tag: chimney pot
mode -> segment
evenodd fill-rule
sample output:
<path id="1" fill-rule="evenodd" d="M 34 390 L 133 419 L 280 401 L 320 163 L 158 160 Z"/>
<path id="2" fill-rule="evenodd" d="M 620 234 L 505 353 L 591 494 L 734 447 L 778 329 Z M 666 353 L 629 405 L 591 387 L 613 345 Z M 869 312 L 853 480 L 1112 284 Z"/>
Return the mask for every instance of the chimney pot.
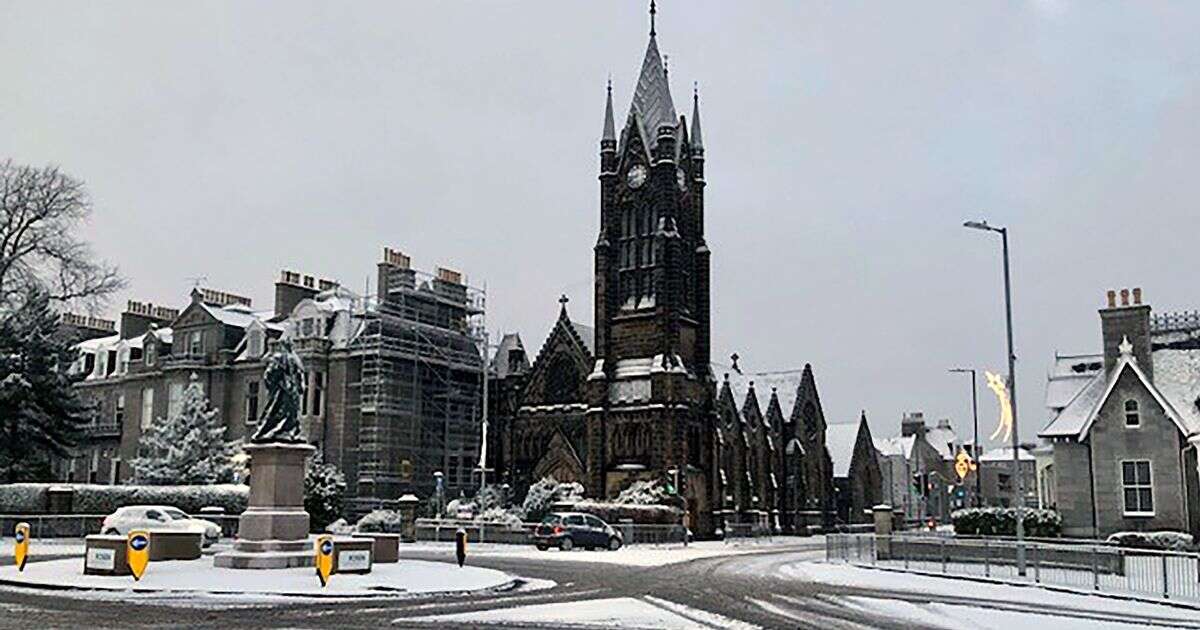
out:
<path id="1" fill-rule="evenodd" d="M 1121 302 L 1121 306 L 1129 306 L 1129 291 L 1126 287 L 1120 290 Z"/>
<path id="2" fill-rule="evenodd" d="M 1133 301 L 1135 305 L 1142 305 L 1142 289 L 1139 287 L 1135 287 L 1132 292 L 1133 294 Z"/>
<path id="3" fill-rule="evenodd" d="M 1107 290 L 1107 304 L 1109 308 L 1116 308 L 1116 292 L 1113 290 Z"/>

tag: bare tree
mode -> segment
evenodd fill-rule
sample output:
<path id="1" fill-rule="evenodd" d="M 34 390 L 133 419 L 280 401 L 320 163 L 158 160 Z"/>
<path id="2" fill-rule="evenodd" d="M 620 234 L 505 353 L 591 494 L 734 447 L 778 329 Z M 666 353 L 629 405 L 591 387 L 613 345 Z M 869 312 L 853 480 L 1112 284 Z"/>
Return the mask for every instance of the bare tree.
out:
<path id="1" fill-rule="evenodd" d="M 35 287 L 45 291 L 54 301 L 96 306 L 125 284 L 116 267 L 96 258 L 89 244 L 77 234 L 90 215 L 92 206 L 83 183 L 52 166 L 40 168 L 15 164 L 10 160 L 0 161 L 0 308 L 10 309 Z"/>

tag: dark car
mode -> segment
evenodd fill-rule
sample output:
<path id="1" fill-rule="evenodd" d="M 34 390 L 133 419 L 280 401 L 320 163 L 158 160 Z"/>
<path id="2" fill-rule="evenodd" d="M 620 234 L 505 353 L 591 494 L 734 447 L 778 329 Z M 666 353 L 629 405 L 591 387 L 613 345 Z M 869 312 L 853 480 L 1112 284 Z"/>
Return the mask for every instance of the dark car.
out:
<path id="1" fill-rule="evenodd" d="M 552 546 L 557 547 L 563 551 L 569 551 L 576 547 L 582 547 L 590 550 L 599 548 L 616 551 L 623 543 L 623 537 L 621 533 L 600 519 L 589 514 L 577 513 L 551 513 L 544 518 L 533 531 L 533 542 L 539 550 L 545 550 Z"/>

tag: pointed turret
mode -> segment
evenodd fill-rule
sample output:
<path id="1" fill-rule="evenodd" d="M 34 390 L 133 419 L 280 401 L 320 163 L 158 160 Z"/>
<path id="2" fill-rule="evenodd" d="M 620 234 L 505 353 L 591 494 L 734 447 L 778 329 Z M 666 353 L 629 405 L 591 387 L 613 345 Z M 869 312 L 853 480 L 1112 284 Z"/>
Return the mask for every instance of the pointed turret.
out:
<path id="1" fill-rule="evenodd" d="M 652 146 L 657 144 L 660 127 L 665 125 L 673 127 L 677 124 L 677 118 L 664 66 L 658 49 L 654 24 L 655 6 L 651 3 L 651 33 L 630 109 L 630 117 L 635 118 L 641 122 Z"/>
<path id="2" fill-rule="evenodd" d="M 698 99 L 698 86 L 694 86 L 694 98 L 691 130 L 690 135 L 690 145 L 694 155 L 703 156 L 704 148 L 702 136 L 701 123 Z"/>
<path id="3" fill-rule="evenodd" d="M 612 85 L 611 78 L 608 82 L 604 125 L 601 143 L 603 149 L 609 149 L 609 143 L 613 144 L 611 149 L 615 151 L 616 138 L 612 96 Z"/>

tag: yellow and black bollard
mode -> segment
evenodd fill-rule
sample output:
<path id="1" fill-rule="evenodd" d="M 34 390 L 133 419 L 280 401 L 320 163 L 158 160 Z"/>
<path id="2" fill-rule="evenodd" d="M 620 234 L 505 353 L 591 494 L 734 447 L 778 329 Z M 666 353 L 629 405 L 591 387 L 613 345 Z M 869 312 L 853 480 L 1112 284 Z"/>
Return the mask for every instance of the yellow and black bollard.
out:
<path id="1" fill-rule="evenodd" d="M 140 581 L 149 563 L 149 549 L 151 542 L 149 532 L 140 530 L 129 531 L 127 538 L 127 548 L 126 552 L 128 565 L 136 581 Z"/>
<path id="2" fill-rule="evenodd" d="M 456 549 L 456 555 L 459 567 L 463 567 L 466 558 L 468 537 L 465 529 L 460 527 L 455 533 Z"/>
<path id="3" fill-rule="evenodd" d="M 326 586 L 333 567 L 333 554 L 334 548 L 332 536 L 326 535 L 322 535 L 317 538 L 315 544 L 316 551 L 315 562 L 316 572 L 320 580 L 322 587 Z"/>
<path id="4" fill-rule="evenodd" d="M 16 525 L 15 530 L 15 541 L 14 558 L 18 571 L 23 571 L 28 559 L 28 552 L 30 543 L 29 536 L 30 525 L 24 521 Z"/>

